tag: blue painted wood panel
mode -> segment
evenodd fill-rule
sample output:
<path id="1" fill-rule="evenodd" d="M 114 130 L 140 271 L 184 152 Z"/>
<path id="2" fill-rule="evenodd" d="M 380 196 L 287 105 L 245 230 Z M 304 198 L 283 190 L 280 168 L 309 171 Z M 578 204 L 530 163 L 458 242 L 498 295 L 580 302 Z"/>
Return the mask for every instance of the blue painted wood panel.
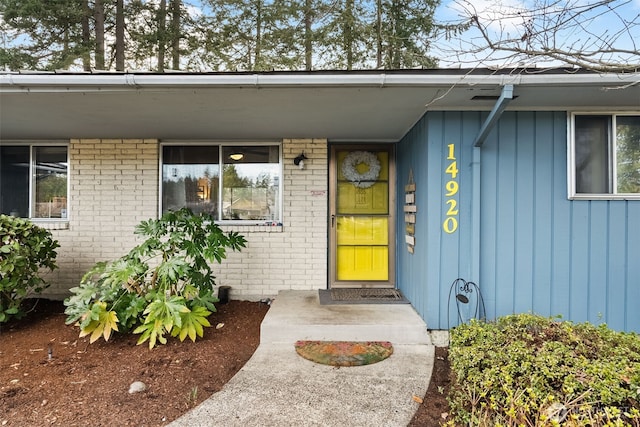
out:
<path id="1" fill-rule="evenodd" d="M 505 112 L 480 150 L 479 163 L 474 166 L 474 139 L 487 113 L 481 112 L 428 112 L 398 145 L 398 192 L 402 195 L 411 168 L 417 185 L 416 202 L 418 207 L 415 254 L 409 254 L 404 247 L 404 226 L 401 203 L 399 209 L 397 272 L 399 287 L 427 322 L 429 328 L 444 329 L 457 324 L 457 306 L 449 296 L 450 284 L 459 277 L 475 282 L 480 286 L 488 318 L 514 313 L 533 312 L 545 315 L 558 315 L 573 321 L 605 322 L 617 330 L 640 331 L 640 311 L 634 307 L 640 299 L 640 201 L 572 201 L 567 198 L 567 117 L 564 112 Z M 448 144 L 455 144 L 459 174 L 457 178 L 460 189 L 456 197 L 459 209 L 457 232 L 446 234 L 442 227 L 447 209 L 445 191 Z M 474 183 L 474 170 L 481 183 Z M 474 222 L 474 214 L 481 216 Z"/>

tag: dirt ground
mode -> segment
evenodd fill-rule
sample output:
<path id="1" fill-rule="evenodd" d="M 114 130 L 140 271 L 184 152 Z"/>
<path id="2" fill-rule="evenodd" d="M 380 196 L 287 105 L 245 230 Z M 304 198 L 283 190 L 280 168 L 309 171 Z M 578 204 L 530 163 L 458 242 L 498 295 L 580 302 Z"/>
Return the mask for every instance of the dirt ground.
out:
<path id="1" fill-rule="evenodd" d="M 259 326 L 269 307 L 264 303 L 233 300 L 223 305 L 209 319 L 214 327 L 205 329 L 204 339 L 195 342 L 170 339 L 168 344 L 149 350 L 146 344 L 136 346 L 137 335 L 116 335 L 107 343 L 101 340 L 89 346 L 88 337 L 78 338 L 78 328 L 65 324 L 64 307 L 61 302 L 39 300 L 35 310 L 26 318 L 12 324 L 0 326 L 0 426 L 163 426 L 195 406 L 220 389 L 249 359 L 259 343 Z M 437 348 L 434 374 L 427 394 L 410 426 L 438 426 L 447 410 L 446 394 L 449 371 L 445 348 Z M 142 381 L 148 388 L 145 392 L 129 394 L 129 386 L 135 381 Z"/>

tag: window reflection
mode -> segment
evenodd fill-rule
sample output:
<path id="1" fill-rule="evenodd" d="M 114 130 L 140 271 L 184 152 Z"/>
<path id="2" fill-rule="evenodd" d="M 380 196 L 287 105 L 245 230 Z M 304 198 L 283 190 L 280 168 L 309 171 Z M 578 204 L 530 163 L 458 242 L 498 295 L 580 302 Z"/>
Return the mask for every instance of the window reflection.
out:
<path id="1" fill-rule="evenodd" d="M 573 143 L 575 167 L 574 172 L 576 194 L 640 194 L 640 116 L 634 115 L 615 114 L 607 115 L 576 115 L 574 121 L 574 139 Z"/>
<path id="2" fill-rule="evenodd" d="M 577 116 L 575 119 L 575 129 L 576 189 L 577 193 L 606 193 L 610 192 L 608 184 L 609 180 L 608 131 L 611 119 L 606 116 Z"/>
<path id="3" fill-rule="evenodd" d="M 0 213 L 23 218 L 53 218 L 64 219 L 68 217 L 67 202 L 68 168 L 67 146 L 37 146 L 23 145 L 21 146 L 0 146 Z"/>
<path id="4" fill-rule="evenodd" d="M 163 181 L 163 212 L 179 210 L 184 207 L 191 209 L 194 213 L 206 212 L 216 217 L 218 201 L 218 182 L 219 178 L 218 147 L 202 146 L 164 146 L 163 151 L 163 165 L 162 169 Z"/>
<path id="5" fill-rule="evenodd" d="M 162 182 L 162 212 L 188 207 L 195 212 L 208 212 L 218 220 L 241 220 L 279 222 L 280 218 L 279 193 L 281 165 L 279 147 L 266 145 L 252 146 L 177 146 L 169 145 L 163 147 Z M 220 180 L 220 170 L 222 170 L 222 184 Z"/>
<path id="6" fill-rule="evenodd" d="M 618 116 L 616 129 L 617 141 L 617 191 L 620 193 L 640 193 L 640 116 Z"/>
<path id="7" fill-rule="evenodd" d="M 279 151 L 277 146 L 257 146 L 253 147 L 223 147 L 223 158 L 226 163 L 223 170 L 222 209 L 223 219 L 230 220 L 256 220 L 275 221 L 279 219 L 277 202 L 279 198 L 278 192 L 279 188 Z M 241 151 L 242 157 L 238 160 L 233 160 L 232 155 L 237 156 Z"/>
<path id="8" fill-rule="evenodd" d="M 30 147 L 26 146 L 4 146 L 0 148 L 0 213 L 20 217 L 29 217 L 29 199 Z"/>
<path id="9" fill-rule="evenodd" d="M 66 147 L 35 147 L 35 166 L 34 170 L 35 180 L 35 212 L 33 216 L 36 218 L 67 218 L 67 151 Z"/>

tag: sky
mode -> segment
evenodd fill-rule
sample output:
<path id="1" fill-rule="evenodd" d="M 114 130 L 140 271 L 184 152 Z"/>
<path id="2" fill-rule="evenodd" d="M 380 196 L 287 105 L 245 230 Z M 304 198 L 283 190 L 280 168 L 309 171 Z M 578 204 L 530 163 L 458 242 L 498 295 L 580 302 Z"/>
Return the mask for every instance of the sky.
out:
<path id="1" fill-rule="evenodd" d="M 567 29 L 556 34 L 555 46 L 580 50 L 586 50 L 602 44 L 598 39 L 604 38 L 616 47 L 636 51 L 629 59 L 636 64 L 640 63 L 640 0 L 613 0 L 608 4 L 613 10 L 600 7 L 591 12 L 582 14 L 583 22 L 571 21 L 572 25 L 564 25 Z M 499 0 L 443 0 L 436 11 L 436 20 L 442 23 L 457 22 L 469 16 L 472 12 L 477 14 L 481 22 L 493 36 L 495 40 L 514 37 L 520 39 L 526 32 L 522 11 L 534 9 L 543 3 L 554 3 L 558 6 L 570 5 L 585 10 L 600 2 L 584 0 Z M 510 63 L 513 59 L 498 55 L 489 56 L 487 51 L 478 52 L 477 55 L 469 55 L 458 58 L 454 53 L 470 50 L 470 46 L 477 45 L 481 34 L 477 31 L 469 30 L 458 39 L 449 40 L 439 39 L 433 44 L 433 54 L 439 58 L 441 67 L 452 67 L 483 61 L 485 65 L 519 65 Z M 553 10 L 550 8 L 547 14 L 539 14 L 534 22 L 540 25 L 549 25 Z M 558 64 L 553 62 L 537 64 L 541 66 Z M 504 19 L 508 15 L 512 19 Z M 550 32 L 546 36 L 554 34 Z"/>

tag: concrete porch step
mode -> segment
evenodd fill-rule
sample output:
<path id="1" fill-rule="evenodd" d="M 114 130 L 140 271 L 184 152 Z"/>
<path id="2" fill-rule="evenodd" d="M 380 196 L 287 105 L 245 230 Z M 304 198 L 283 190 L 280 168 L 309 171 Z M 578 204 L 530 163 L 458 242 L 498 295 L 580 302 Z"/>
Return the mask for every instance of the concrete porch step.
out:
<path id="1" fill-rule="evenodd" d="M 381 341 L 388 341 L 397 345 L 431 344 L 430 336 L 427 330 L 427 325 L 410 304 L 364 304 L 342 305 L 320 305 L 318 291 L 281 291 L 273 302 L 261 325 L 261 344 L 294 343 L 299 340 Z"/>

